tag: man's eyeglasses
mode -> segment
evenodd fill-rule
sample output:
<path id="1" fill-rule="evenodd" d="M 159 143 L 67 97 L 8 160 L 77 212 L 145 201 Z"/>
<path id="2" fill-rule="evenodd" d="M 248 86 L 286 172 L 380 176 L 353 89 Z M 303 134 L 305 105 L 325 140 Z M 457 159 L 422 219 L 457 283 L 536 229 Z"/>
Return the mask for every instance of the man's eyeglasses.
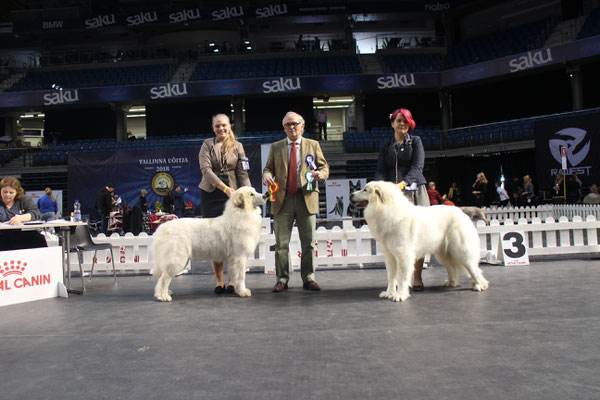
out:
<path id="1" fill-rule="evenodd" d="M 284 124 L 284 128 L 295 128 L 303 123 L 299 122 L 289 122 Z"/>

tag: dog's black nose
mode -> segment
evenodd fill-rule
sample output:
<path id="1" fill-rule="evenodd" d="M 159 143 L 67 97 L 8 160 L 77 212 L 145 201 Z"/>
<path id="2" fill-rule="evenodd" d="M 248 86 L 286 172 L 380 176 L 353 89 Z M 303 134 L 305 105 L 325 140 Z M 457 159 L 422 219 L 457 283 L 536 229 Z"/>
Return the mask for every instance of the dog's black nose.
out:
<path id="1" fill-rule="evenodd" d="M 265 199 L 269 198 L 270 194 L 267 192 L 265 193 L 261 196 Z"/>

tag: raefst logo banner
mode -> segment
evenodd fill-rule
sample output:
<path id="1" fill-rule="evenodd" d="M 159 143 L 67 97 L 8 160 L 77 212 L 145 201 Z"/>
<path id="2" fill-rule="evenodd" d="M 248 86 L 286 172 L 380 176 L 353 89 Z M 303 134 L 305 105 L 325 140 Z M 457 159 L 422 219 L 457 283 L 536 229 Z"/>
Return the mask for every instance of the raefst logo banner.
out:
<path id="1" fill-rule="evenodd" d="M 561 148 L 566 148 L 567 168 L 567 176 L 575 173 L 582 182 L 584 188 L 599 181 L 600 175 L 600 113 L 596 113 L 565 118 L 546 119 L 535 122 L 534 128 L 537 175 L 536 189 L 547 189 L 553 186 L 556 174 L 562 170 L 561 161 Z"/>

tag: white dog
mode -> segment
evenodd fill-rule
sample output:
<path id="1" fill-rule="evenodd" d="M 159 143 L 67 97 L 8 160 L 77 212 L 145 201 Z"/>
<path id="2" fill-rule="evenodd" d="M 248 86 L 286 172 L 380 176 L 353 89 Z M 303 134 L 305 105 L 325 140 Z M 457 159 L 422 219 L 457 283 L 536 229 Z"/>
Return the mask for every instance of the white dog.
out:
<path id="1" fill-rule="evenodd" d="M 350 199 L 359 207 L 365 208 L 365 217 L 371 232 L 380 245 L 384 253 L 388 279 L 387 290 L 381 293 L 380 297 L 392 299 L 394 301 L 404 301 L 410 296 L 409 292 L 415 261 L 429 254 L 435 254 L 436 258 L 445 265 L 449 279 L 442 285 L 452 287 L 458 286 L 457 269 L 465 268 L 472 277 L 472 290 L 481 291 L 488 289 L 488 283 L 478 266 L 480 256 L 478 233 L 468 217 L 458 207 L 444 206 L 421 207 L 413 205 L 396 185 L 389 182 L 375 181 L 369 183 L 360 191 L 354 192 Z"/>
<path id="2" fill-rule="evenodd" d="M 227 201 L 223 215 L 215 218 L 197 219 L 187 218 L 172 220 L 161 225 L 154 234 L 153 252 L 155 263 L 153 274 L 158 280 L 155 287 L 154 296 L 158 301 L 171 301 L 169 286 L 172 279 L 177 273 L 183 269 L 189 260 L 207 259 L 227 262 L 228 274 L 235 288 L 235 292 L 242 297 L 251 296 L 251 291 L 245 287 L 246 262 L 249 256 L 254 252 L 259 241 L 261 225 L 261 216 L 260 207 L 266 200 L 268 194 L 262 195 L 258 193 L 251 187 L 242 187 L 233 192 L 231 198 Z"/>

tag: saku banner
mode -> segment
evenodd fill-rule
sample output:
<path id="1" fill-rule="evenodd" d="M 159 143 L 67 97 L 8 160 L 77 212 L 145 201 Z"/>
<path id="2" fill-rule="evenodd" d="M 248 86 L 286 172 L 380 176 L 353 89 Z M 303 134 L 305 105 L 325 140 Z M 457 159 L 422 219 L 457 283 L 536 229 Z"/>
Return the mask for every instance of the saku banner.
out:
<path id="1" fill-rule="evenodd" d="M 146 189 L 149 209 L 154 209 L 156 201 L 163 202 L 163 196 L 177 184 L 190 190 L 183 197 L 185 203 L 191 201 L 197 207 L 201 200 L 201 192 L 198 185 L 202 178 L 198 157 L 200 149 L 199 145 L 185 148 L 99 152 L 70 153 L 68 164 L 68 176 L 69 200 L 71 205 L 77 198 L 82 205 L 82 214 L 89 214 L 92 220 L 97 220 L 101 217 L 95 207 L 96 196 L 100 190 L 110 183 L 114 183 L 116 187 L 115 191 L 128 206 L 135 206 L 139 199 L 141 190 Z M 250 165 L 249 176 L 253 186 L 259 191 L 261 187 L 260 146 L 256 145 L 244 146 Z M 67 206 L 67 210 L 72 210 L 72 206 Z"/>
<path id="2" fill-rule="evenodd" d="M 537 180 L 536 189 L 548 189 L 553 186 L 556 174 L 561 171 L 561 147 L 566 148 L 567 170 L 567 175 L 576 174 L 582 182 L 584 188 L 600 181 L 600 113 L 595 113 L 565 118 L 540 120 L 535 122 L 534 127 L 537 174 Z"/>
<path id="3" fill-rule="evenodd" d="M 0 93 L 0 108 L 33 107 L 43 107 L 113 102 L 147 102 L 157 100 L 233 95 L 264 95 L 277 94 L 368 90 L 373 91 L 394 91 L 408 89 L 437 89 L 502 75 L 506 75 L 523 71 L 567 62 L 600 54 L 600 35 L 559 46 L 535 50 L 440 72 L 337 75 L 319 76 L 291 76 L 243 79 L 226 79 L 173 83 L 159 83 L 151 85 L 116 86 L 93 88 L 67 88 L 63 90 L 51 90 L 28 92 L 10 92 Z"/>

